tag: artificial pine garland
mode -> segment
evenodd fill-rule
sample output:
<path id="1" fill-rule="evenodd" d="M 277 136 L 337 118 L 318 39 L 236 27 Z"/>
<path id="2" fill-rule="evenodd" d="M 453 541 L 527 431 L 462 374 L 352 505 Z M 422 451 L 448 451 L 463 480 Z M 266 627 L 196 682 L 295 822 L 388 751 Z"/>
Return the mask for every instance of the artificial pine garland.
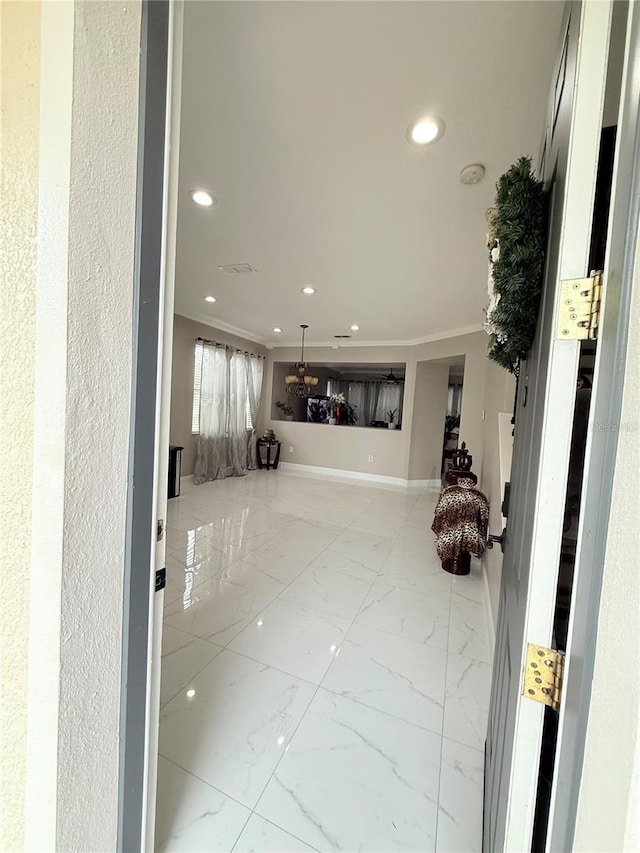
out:
<path id="1" fill-rule="evenodd" d="M 496 186 L 495 235 L 498 250 L 490 255 L 494 292 L 487 314 L 486 328 L 490 336 L 489 357 L 511 372 L 516 373 L 519 360 L 525 358 L 534 340 L 542 288 L 547 222 L 547 204 L 543 183 L 534 176 L 529 158 L 521 157 L 499 180 Z"/>

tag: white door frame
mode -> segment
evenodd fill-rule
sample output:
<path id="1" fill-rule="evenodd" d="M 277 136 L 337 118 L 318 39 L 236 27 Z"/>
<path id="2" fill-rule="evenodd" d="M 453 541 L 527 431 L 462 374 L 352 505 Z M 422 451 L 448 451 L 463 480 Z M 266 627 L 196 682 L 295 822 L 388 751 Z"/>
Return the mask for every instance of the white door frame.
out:
<path id="1" fill-rule="evenodd" d="M 521 365 L 515 433 L 511 500 L 501 587 L 488 736 L 484 850 L 521 850 L 531 847 L 545 707 L 522 697 L 521 690 L 528 642 L 551 647 L 574 408 L 580 341 L 560 339 L 556 330 L 561 294 L 560 281 L 587 275 L 612 9 L 612 1 L 599 3 L 567 4 L 559 65 L 550 93 L 544 179 L 551 183 L 548 251 L 536 338 L 528 359 Z"/>
<path id="2" fill-rule="evenodd" d="M 597 639 L 596 634 L 614 474 L 617 462 L 617 451 L 629 328 L 629 310 L 634 273 L 637 269 L 638 221 L 640 208 L 640 8 L 631 2 L 628 11 L 624 75 L 621 90 L 604 279 L 604 302 L 601 318 L 592 403 L 590 412 L 584 477 L 561 710 L 545 850 L 568 851 L 573 849 L 578 801 L 580 795 Z M 522 849 L 525 836 L 516 832 L 506 844 L 506 849 Z M 512 776 L 508 794 L 521 807 L 524 791 L 516 788 Z M 537 752 L 529 752 L 527 761 L 524 748 L 520 760 L 528 767 L 537 766 Z M 594 79 L 588 89 L 594 98 L 603 81 Z M 525 640 L 539 642 L 539 638 L 525 635 Z M 595 141 L 589 137 L 583 143 L 593 145 Z M 536 590 L 541 598 L 545 593 L 544 588 Z M 566 271 L 560 278 L 573 277 Z"/>
<path id="3" fill-rule="evenodd" d="M 553 786 L 547 838 L 547 850 L 561 851 L 572 850 L 583 762 L 597 640 L 596 634 L 618 441 L 628 337 L 631 295 L 635 267 L 640 209 L 640 7 L 632 1 L 628 12 L 625 59 L 619 108 L 604 278 L 606 297 L 601 319 L 594 385 L 597 389 L 590 408 L 583 490 L 582 495 L 562 700 L 563 708 L 559 723 Z"/>
<path id="4" fill-rule="evenodd" d="M 533 525 L 531 564 L 523 638 L 523 660 L 514 668 L 520 681 L 524 671 L 527 642 L 552 646 L 554 611 L 569 461 L 569 445 L 573 423 L 573 411 L 563 406 L 566 422 L 550 416 L 553 401 L 566 392 L 565 371 L 577 373 L 580 348 L 577 341 L 552 340 L 551 347 L 555 364 L 547 381 L 543 419 L 547 442 L 565 442 L 560 458 L 549 450 L 539 465 L 538 482 L 546 484 L 544 499 L 540 496 Z M 581 159 L 597 162 L 606 82 L 596 72 L 606 61 L 609 43 L 602 38 L 603 31 L 610 32 L 612 3 L 591 3 L 587 0 L 581 8 L 578 50 L 578 70 L 581 56 L 589 56 L 575 89 L 569 141 L 570 156 L 566 184 L 583 171 L 575 160 L 578 150 Z M 537 770 L 542 740 L 543 707 L 528 700 L 519 699 L 516 715 L 515 740 L 509 794 L 507 849 L 518 849 L 519 840 L 531 839 L 536 800 Z M 590 236 L 595 192 L 595 173 L 592 185 L 584 182 L 581 193 L 574 191 L 567 199 L 563 216 L 568 226 L 565 230 L 556 272 L 557 281 L 588 275 Z M 553 307 L 554 326 L 561 294 L 558 286 Z M 594 394 L 599 393 L 594 382 Z"/>
<path id="5" fill-rule="evenodd" d="M 155 498 L 154 510 L 156 518 L 167 520 L 168 481 L 168 450 L 170 442 L 170 413 L 172 370 L 178 194 L 184 5 L 183 0 L 171 0 L 168 20 L 167 90 L 166 94 L 167 116 L 165 135 L 165 158 L 163 220 L 163 240 L 160 277 L 161 285 L 160 310 L 160 343 L 158 357 L 157 391 L 159 402 L 156 421 L 156 441 L 154 494 Z M 164 592 L 152 591 L 150 609 L 153 617 L 149 632 L 149 662 L 148 721 L 146 731 L 146 762 L 142 850 L 154 851 L 158 754 Z M 165 567 L 166 534 L 156 542 L 156 568 Z"/>
<path id="6" fill-rule="evenodd" d="M 152 849 L 153 839 L 157 738 L 156 696 L 160 684 L 153 674 L 153 663 L 158 661 L 158 632 L 153 630 L 157 608 L 151 584 L 157 557 L 164 554 L 163 546 L 156 554 L 154 534 L 156 511 L 166 500 L 166 458 L 170 390 L 176 230 L 183 8 L 181 0 L 144 2 L 145 13 L 168 5 L 170 11 L 165 35 L 147 28 L 146 50 L 165 50 L 165 101 L 169 107 L 165 130 L 157 136 L 152 147 L 156 159 L 162 153 L 162 181 L 156 170 L 154 179 L 162 185 L 161 224 L 155 223 L 154 243 L 161 234 L 162 249 L 155 248 L 162 260 L 155 279 L 156 350 L 153 359 L 147 351 L 144 374 L 138 359 L 134 379 L 146 375 L 150 386 L 139 390 L 153 397 L 153 417 L 140 411 L 141 398 L 134 389 L 132 435 L 132 465 L 141 461 L 136 454 L 145 453 L 146 466 L 152 457 L 153 474 L 146 468 L 144 484 L 138 478 L 129 511 L 131 546 L 128 550 L 126 615 L 123 642 L 123 673 L 137 673 L 136 679 L 125 675 L 123 686 L 120 783 L 119 850 Z M 585 598 L 579 612 L 572 608 L 574 643 L 583 632 L 582 668 L 568 671 L 565 692 L 567 704 L 576 703 L 576 715 L 567 717 L 562 742 L 559 737 L 558 771 L 571 773 L 570 784 L 558 792 L 558 801 L 568 805 L 551 811 L 549 829 L 550 849 L 569 850 L 573 833 L 582 762 L 596 640 L 589 627 L 596 623 L 600 593 L 601 569 L 608 527 L 608 504 L 616 461 L 617 431 L 594 432 L 594 423 L 615 423 L 620 411 L 628 326 L 625 322 L 632 280 L 640 179 L 635 172 L 633 184 L 617 195 L 609 233 L 611 254 L 615 246 L 621 260 L 619 300 L 603 322 L 617 323 L 620 337 L 601 362 L 612 367 L 610 396 L 593 407 L 590 422 L 594 456 L 589 471 L 589 489 L 584 500 L 581 521 L 581 544 L 590 536 L 591 550 L 580 557 L 592 566 L 582 574 L 584 587 L 575 593 Z M 637 138 L 639 94 L 638 75 L 636 67 L 627 77 L 627 121 L 617 143 L 618 154 L 631 164 L 640 162 L 640 142 Z M 136 548 L 141 548 L 149 571 L 146 584 L 137 584 L 132 571 Z M 145 59 L 143 43 L 141 93 L 153 91 L 157 71 Z M 633 39 L 638 56 L 639 13 L 635 10 Z M 153 424 L 152 441 L 144 448 L 136 423 L 148 435 Z M 135 623 L 146 611 L 146 620 L 136 630 Z M 138 337 L 137 356 L 141 359 L 142 336 Z M 140 506 L 142 519 L 135 517 L 134 506 Z M 141 164 L 149 152 L 141 150 Z M 590 528 L 586 518 L 597 520 Z M 150 21 L 145 16 L 142 32 Z"/>
<path id="7" fill-rule="evenodd" d="M 164 565 L 164 538 L 158 543 L 156 531 L 159 518 L 165 518 L 168 462 L 168 413 L 170 399 L 164 376 L 172 355 L 173 274 L 166 279 L 167 259 L 172 270 L 174 256 L 167 258 L 168 249 L 175 244 L 175 206 L 169 203 L 169 189 L 177 181 L 171 173 L 170 130 L 174 111 L 172 87 L 173 42 L 176 5 L 168 0 L 144 0 L 142 7 L 135 254 L 131 412 L 123 618 L 120 759 L 118 786 L 118 851 L 152 850 L 157 766 L 157 739 L 159 716 L 159 670 L 163 594 L 156 593 L 156 570 Z"/>

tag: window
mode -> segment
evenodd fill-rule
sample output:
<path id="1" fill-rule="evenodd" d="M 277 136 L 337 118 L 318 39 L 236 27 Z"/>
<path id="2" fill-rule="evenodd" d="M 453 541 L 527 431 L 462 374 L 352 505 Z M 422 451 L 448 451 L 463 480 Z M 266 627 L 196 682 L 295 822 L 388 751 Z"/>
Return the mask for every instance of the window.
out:
<path id="1" fill-rule="evenodd" d="M 192 434 L 199 434 L 200 428 L 200 413 L 201 395 L 202 373 L 203 349 L 203 341 L 196 341 L 195 346 L 194 371 L 194 383 L 192 413 Z"/>
<path id="2" fill-rule="evenodd" d="M 194 355 L 194 380 L 192 410 L 192 425 L 191 430 L 193 435 L 198 435 L 200 432 L 200 413 L 202 398 L 202 372 L 204 345 L 203 341 L 197 340 L 195 344 Z M 254 375 L 254 382 L 258 381 L 258 388 L 262 385 L 262 360 L 252 358 L 252 371 Z M 247 388 L 246 405 L 246 427 L 247 431 L 253 431 L 254 427 L 252 420 L 249 399 L 249 393 Z"/>

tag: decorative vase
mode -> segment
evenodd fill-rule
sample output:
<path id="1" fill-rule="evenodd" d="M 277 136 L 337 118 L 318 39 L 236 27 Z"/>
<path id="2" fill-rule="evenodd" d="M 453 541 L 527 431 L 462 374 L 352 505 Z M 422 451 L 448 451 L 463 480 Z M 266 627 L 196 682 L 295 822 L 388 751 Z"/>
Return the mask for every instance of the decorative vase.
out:
<path id="1" fill-rule="evenodd" d="M 336 424 L 340 424 L 341 416 L 341 407 L 342 406 L 338 405 L 335 407 L 334 414 Z"/>
<path id="2" fill-rule="evenodd" d="M 444 570 L 451 574 L 462 576 L 469 575 L 470 573 L 470 564 L 471 556 L 469 552 L 464 551 L 451 558 L 446 558 L 442 560 L 441 565 Z"/>
<path id="3" fill-rule="evenodd" d="M 388 425 L 388 428 L 391 430 L 395 430 L 396 428 L 396 424 L 392 422 L 391 421 Z"/>
<path id="4" fill-rule="evenodd" d="M 328 421 L 329 425 L 336 425 L 337 423 L 337 419 L 334 417 L 329 417 Z"/>
<path id="5" fill-rule="evenodd" d="M 294 415 L 285 415 L 285 420 L 291 422 L 294 420 Z"/>

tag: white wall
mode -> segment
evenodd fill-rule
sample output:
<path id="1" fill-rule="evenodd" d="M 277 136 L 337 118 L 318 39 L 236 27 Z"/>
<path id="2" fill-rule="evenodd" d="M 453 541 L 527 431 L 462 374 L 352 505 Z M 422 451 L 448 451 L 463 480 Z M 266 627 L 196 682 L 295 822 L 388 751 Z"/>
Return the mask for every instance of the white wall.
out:
<path id="1" fill-rule="evenodd" d="M 404 430 L 394 430 L 349 426 L 334 426 L 297 422 L 272 421 L 271 425 L 282 444 L 281 461 L 313 466 L 405 479 L 407 475 L 406 460 L 407 443 L 403 436 Z M 368 455 L 375 457 L 373 463 L 368 462 Z"/>
<path id="2" fill-rule="evenodd" d="M 460 442 L 465 441 L 473 456 L 473 469 L 479 476 L 482 466 L 484 435 L 484 426 L 483 415 L 486 374 L 489 363 L 487 356 L 488 337 L 483 330 L 475 333 L 426 343 L 415 347 L 414 357 L 418 361 L 465 355 L 464 379 L 460 431 Z"/>
<path id="3" fill-rule="evenodd" d="M 447 408 L 449 369 L 448 365 L 435 365 L 428 362 L 418 362 L 416 375 L 408 473 L 408 480 L 439 480 L 441 476 L 445 416 Z"/>
<path id="4" fill-rule="evenodd" d="M 0 230 L 1 275 L 0 304 L 2 331 L 0 338 L 1 433 L 4 444 L 1 501 L 0 563 L 3 567 L 0 589 L 0 632 L 2 700 L 0 735 L 0 850 L 18 850 L 24 846 L 24 830 L 28 668 L 31 519 L 33 440 L 33 404 L 35 377 L 35 329 L 38 167 L 39 147 L 40 49 L 41 6 L 36 3 L 4 3 L 0 6 L 1 44 L 2 168 L 0 172 L 0 198 L 2 202 L 2 226 Z"/>
<path id="5" fill-rule="evenodd" d="M 487 363 L 486 353 L 487 337 L 483 331 L 471 334 L 404 347 L 359 347 L 347 346 L 336 349 L 321 347 L 309 347 L 304 350 L 308 363 L 406 363 L 405 391 L 402 430 L 390 431 L 353 427 L 336 427 L 330 436 L 325 435 L 329 426 L 288 423 L 265 416 L 264 426 L 273 428 L 283 442 L 283 461 L 404 479 L 408 479 L 417 366 L 419 362 L 465 355 L 465 372 L 460 435 L 473 452 L 475 471 L 481 471 L 484 434 L 482 417 Z M 278 362 L 294 363 L 299 357 L 299 349 L 280 347 L 268 351 L 265 382 L 266 400 L 272 399 L 273 377 L 273 363 Z M 374 463 L 367 462 L 369 454 L 374 456 Z M 439 431 L 441 440 L 444 427 L 444 421 Z M 289 446 L 295 447 L 292 455 L 288 451 Z"/>

